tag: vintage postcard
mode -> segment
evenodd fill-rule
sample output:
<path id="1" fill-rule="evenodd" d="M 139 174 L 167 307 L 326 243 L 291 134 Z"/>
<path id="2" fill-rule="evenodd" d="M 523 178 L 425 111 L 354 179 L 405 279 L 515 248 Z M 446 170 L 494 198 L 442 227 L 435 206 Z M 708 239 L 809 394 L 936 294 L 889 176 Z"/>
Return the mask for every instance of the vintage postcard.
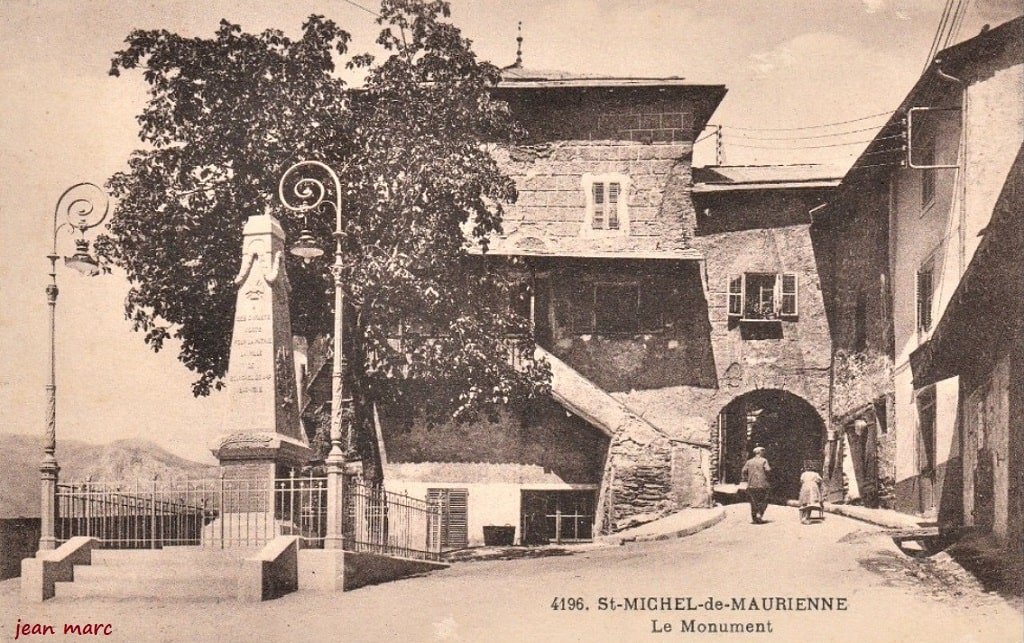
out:
<path id="1" fill-rule="evenodd" d="M 0 639 L 14 641 L 676 641 L 1009 642 L 1024 638 L 1024 4 L 1018 0 L 238 0 L 0 0 Z"/>

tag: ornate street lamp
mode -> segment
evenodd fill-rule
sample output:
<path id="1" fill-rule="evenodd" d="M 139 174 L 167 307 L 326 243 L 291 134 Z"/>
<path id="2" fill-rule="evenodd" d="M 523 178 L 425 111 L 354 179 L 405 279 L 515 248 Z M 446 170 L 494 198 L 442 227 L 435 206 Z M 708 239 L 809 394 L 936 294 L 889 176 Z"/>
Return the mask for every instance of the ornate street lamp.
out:
<path id="1" fill-rule="evenodd" d="M 344 397 L 343 313 L 344 307 L 344 293 L 342 283 L 343 258 L 341 242 L 342 234 L 342 197 L 341 182 L 336 172 L 328 166 L 318 161 L 306 160 L 290 166 L 281 177 L 278 194 L 280 202 L 288 209 L 305 215 L 323 205 L 333 208 L 335 215 L 335 248 L 334 263 L 331 269 L 334 281 L 335 296 L 330 439 L 331 448 L 325 462 L 328 480 L 327 532 L 325 538 L 325 549 L 343 549 L 342 530 L 344 470 L 345 456 L 341 446 L 343 427 L 343 413 L 348 401 Z M 290 252 L 307 262 L 324 254 L 309 230 L 304 228 Z M 332 184 L 334 201 L 328 200 L 328 190 L 323 181 L 309 172 L 326 174 Z M 289 194 L 286 189 L 290 176 L 294 182 Z"/>
<path id="2" fill-rule="evenodd" d="M 52 247 L 49 255 L 51 283 L 46 286 L 47 301 L 49 308 L 49 370 L 46 391 L 47 402 L 46 429 L 44 440 L 44 455 L 40 465 L 42 491 L 41 496 L 41 534 L 39 544 L 39 550 L 50 550 L 56 547 L 56 527 L 57 509 L 56 496 L 59 468 L 55 455 L 56 443 L 55 316 L 58 289 L 56 281 L 57 245 L 58 232 L 66 227 L 77 233 L 79 238 L 75 240 L 76 252 L 70 257 L 65 257 L 65 266 L 72 268 L 87 276 L 93 276 L 101 273 L 98 263 L 89 253 L 89 242 L 83 237 L 86 231 L 99 225 L 105 220 L 109 209 L 109 200 L 105 192 L 93 183 L 77 183 L 65 190 L 58 200 L 54 212 L 52 232 Z M 63 217 L 64 221 L 57 223 Z"/>

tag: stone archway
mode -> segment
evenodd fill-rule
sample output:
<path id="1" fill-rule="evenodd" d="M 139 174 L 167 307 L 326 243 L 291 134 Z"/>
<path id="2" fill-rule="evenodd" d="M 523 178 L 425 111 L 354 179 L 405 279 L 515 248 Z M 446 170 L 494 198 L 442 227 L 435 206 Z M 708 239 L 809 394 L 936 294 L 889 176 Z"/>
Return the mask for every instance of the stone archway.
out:
<path id="1" fill-rule="evenodd" d="M 799 493 L 799 477 L 806 464 L 813 461 L 817 466 L 821 465 L 826 435 L 825 423 L 814 407 L 804 399 L 786 391 L 775 389 L 759 389 L 737 396 L 724 407 L 718 415 L 718 463 L 717 480 L 726 483 L 739 483 L 743 464 L 756 446 L 763 446 L 772 469 L 773 496 L 784 499 L 797 498 Z"/>

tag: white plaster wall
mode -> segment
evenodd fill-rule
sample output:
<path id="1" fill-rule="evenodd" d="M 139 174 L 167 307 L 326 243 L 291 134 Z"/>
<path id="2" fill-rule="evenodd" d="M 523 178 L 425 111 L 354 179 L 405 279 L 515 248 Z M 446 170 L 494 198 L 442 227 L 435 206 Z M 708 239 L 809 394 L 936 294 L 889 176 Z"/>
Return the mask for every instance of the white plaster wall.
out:
<path id="1" fill-rule="evenodd" d="M 979 234 L 988 223 L 994 206 L 1024 137 L 1024 63 L 995 71 L 991 77 L 968 87 L 966 129 L 967 186 L 965 238 L 965 266 L 969 263 L 982 238 Z"/>
<path id="2" fill-rule="evenodd" d="M 506 483 L 439 483 L 388 479 L 386 489 L 426 501 L 428 488 L 456 488 L 468 490 L 467 506 L 468 544 L 472 546 L 483 545 L 483 525 L 512 525 L 516 527 L 516 542 L 520 542 L 520 509 L 521 501 L 520 486 Z"/>
<path id="3" fill-rule="evenodd" d="M 907 479 L 918 475 L 917 450 L 916 444 L 917 422 L 917 414 L 913 394 L 912 373 L 908 367 L 897 372 L 894 377 L 895 417 L 895 423 L 897 428 L 895 436 L 895 477 L 897 484 Z"/>
<path id="4" fill-rule="evenodd" d="M 892 230 L 893 308 L 896 361 L 895 367 L 896 483 L 918 474 L 916 455 L 917 417 L 909 355 L 930 337 L 930 332 L 920 333 L 916 327 L 916 271 L 929 256 L 934 256 L 932 328 L 940 319 L 981 239 L 979 234 L 988 224 L 993 208 L 1024 137 L 1024 65 L 1017 64 L 999 71 L 983 70 L 968 85 L 963 147 L 958 126 L 952 118 L 937 129 L 937 161 L 946 164 L 961 155 L 967 160 L 963 177 L 958 170 L 936 170 L 936 196 L 930 207 L 921 204 L 921 170 L 906 168 L 897 171 L 892 197 L 893 205 Z M 936 391 L 937 440 L 936 463 L 946 462 L 955 437 L 958 405 L 957 381 L 955 377 L 939 384 Z M 963 229 L 961 233 L 961 199 L 963 203 Z"/>
<path id="5" fill-rule="evenodd" d="M 426 500 L 428 488 L 455 488 L 468 490 L 467 508 L 468 538 L 469 546 L 483 546 L 483 527 L 491 525 L 510 525 L 516 527 L 515 544 L 521 544 L 521 491 L 526 490 L 548 490 L 597 489 L 596 485 L 543 484 L 523 485 L 504 483 L 481 483 L 435 482 L 387 478 L 387 490 Z"/>
<path id="6" fill-rule="evenodd" d="M 959 378 L 955 377 L 936 383 L 936 463 L 940 464 L 948 461 L 951 455 L 959 455 L 959 447 L 955 447 L 954 443 L 958 440 Z"/>

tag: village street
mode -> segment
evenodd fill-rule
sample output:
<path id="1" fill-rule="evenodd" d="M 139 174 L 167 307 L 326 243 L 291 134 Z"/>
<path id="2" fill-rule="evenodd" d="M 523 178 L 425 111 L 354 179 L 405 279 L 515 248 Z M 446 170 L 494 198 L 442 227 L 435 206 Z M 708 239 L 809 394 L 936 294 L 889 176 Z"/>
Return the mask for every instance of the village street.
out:
<path id="1" fill-rule="evenodd" d="M 20 602 L 17 578 L 0 583 L 3 640 L 12 638 L 16 622 L 66 623 L 103 622 L 112 624 L 112 641 L 250 641 L 254 640 L 355 641 L 609 641 L 674 640 L 678 637 L 730 640 L 737 638 L 789 641 L 1020 641 L 1024 624 L 1021 613 L 994 594 L 988 594 L 942 555 L 921 564 L 899 553 L 879 528 L 830 514 L 822 525 L 800 526 L 795 509 L 770 506 L 766 525 L 750 525 L 746 505 L 733 505 L 722 523 L 685 539 L 581 550 L 577 553 L 516 560 L 461 563 L 435 574 L 333 595 L 299 594 L 257 605 L 160 603 L 155 601 L 53 601 L 39 606 Z M 656 608 L 663 597 L 691 597 L 694 604 L 704 604 L 710 596 L 732 606 L 733 599 L 773 597 L 802 597 L 845 597 L 846 611 L 662 611 Z M 697 623 L 771 623 L 771 633 L 713 635 L 680 632 L 682 620 Z M 553 600 L 583 598 L 583 610 L 553 610 Z M 639 597 L 649 611 L 626 610 L 626 601 Z M 36 640 L 61 640 L 59 635 Z"/>

